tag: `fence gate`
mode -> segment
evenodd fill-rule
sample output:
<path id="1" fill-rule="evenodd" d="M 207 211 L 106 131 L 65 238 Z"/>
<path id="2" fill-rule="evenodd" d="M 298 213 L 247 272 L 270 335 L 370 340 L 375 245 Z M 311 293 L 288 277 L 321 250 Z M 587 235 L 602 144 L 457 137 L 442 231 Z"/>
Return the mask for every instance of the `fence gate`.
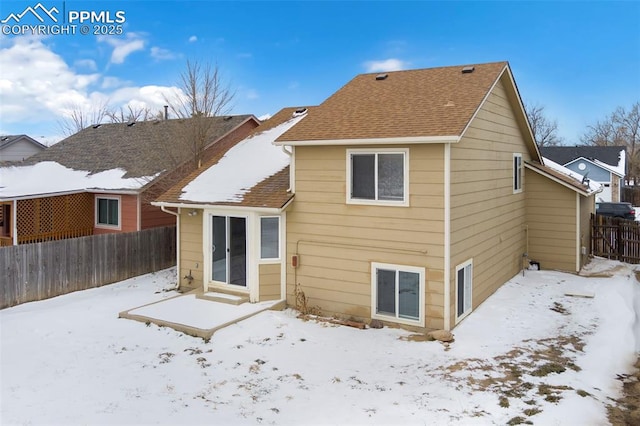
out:
<path id="1" fill-rule="evenodd" d="M 636 221 L 591 214 L 592 239 L 591 244 L 591 252 L 593 255 L 603 257 L 628 263 L 636 264 L 640 263 L 640 224 Z"/>

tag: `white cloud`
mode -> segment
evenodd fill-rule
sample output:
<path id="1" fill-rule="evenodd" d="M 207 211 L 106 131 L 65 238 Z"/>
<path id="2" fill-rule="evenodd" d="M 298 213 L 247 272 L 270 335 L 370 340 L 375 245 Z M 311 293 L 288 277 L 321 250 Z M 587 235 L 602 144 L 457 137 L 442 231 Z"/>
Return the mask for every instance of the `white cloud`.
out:
<path id="1" fill-rule="evenodd" d="M 272 116 L 272 115 L 268 113 L 263 115 L 262 115 L 257 118 L 261 121 L 265 121 L 271 118 Z"/>
<path id="2" fill-rule="evenodd" d="M 16 37 L 8 47 L 0 49 L 0 63 L 8 65 L 4 67 L 0 79 L 0 94 L 2 98 L 0 105 L 0 114 L 3 122 L 10 123 L 25 121 L 42 120 L 43 116 L 60 116 L 63 107 L 62 102 L 81 102 L 88 97 L 87 91 L 100 80 L 100 74 L 95 73 L 87 74 L 80 74 L 71 69 L 63 59 L 44 45 L 41 39 L 29 37 Z"/>
<path id="3" fill-rule="evenodd" d="M 167 99 L 173 99 L 177 96 L 183 96 L 182 92 L 176 87 L 159 86 L 153 85 L 138 87 L 127 87 L 121 88 L 112 93 L 110 98 L 112 103 L 116 105 L 129 105 L 136 108 L 149 108 L 153 113 L 163 111 L 163 107 L 167 104 Z"/>
<path id="4" fill-rule="evenodd" d="M 116 64 L 122 64 L 129 55 L 133 53 L 144 49 L 146 42 L 139 34 L 131 32 L 124 38 L 116 38 L 112 36 L 100 36 L 96 39 L 100 42 L 104 42 L 114 48 L 112 52 L 110 62 Z"/>
<path id="5" fill-rule="evenodd" d="M 91 71 L 96 71 L 97 69 L 97 65 L 95 61 L 90 59 L 80 59 L 82 60 L 78 60 L 74 61 L 74 67 L 79 68 L 85 68 Z"/>
<path id="6" fill-rule="evenodd" d="M 189 37 L 188 41 L 191 43 L 193 43 L 197 41 L 198 40 L 197 36 L 193 35 L 190 37 Z"/>
<path id="7" fill-rule="evenodd" d="M 89 114 L 97 107 L 107 104 L 112 108 L 131 105 L 137 108 L 148 108 L 154 113 L 162 110 L 166 98 L 181 94 L 175 87 L 157 86 L 135 86 L 129 81 L 98 73 L 82 73 L 76 68 L 80 65 L 76 62 L 67 64 L 61 56 L 54 52 L 50 46 L 44 44 L 44 39 L 32 37 L 15 37 L 0 44 L 0 63 L 9 65 L 2 68 L 0 79 L 0 127 L 8 134 L 33 133 L 33 137 L 47 136 L 47 140 L 60 139 L 56 135 L 60 130 L 58 122 L 68 113 L 70 108 L 80 108 Z"/>
<path id="8" fill-rule="evenodd" d="M 402 70 L 406 68 L 409 64 L 399 59 L 391 58 L 384 60 L 374 60 L 365 62 L 364 66 L 367 72 L 374 72 L 395 71 Z"/>
<path id="9" fill-rule="evenodd" d="M 252 89 L 250 89 L 246 91 L 246 98 L 251 100 L 260 98 L 259 97 L 259 95 L 257 91 Z"/>
<path id="10" fill-rule="evenodd" d="M 155 47 L 151 47 L 150 51 L 151 57 L 152 57 L 157 60 L 168 60 L 175 59 L 176 55 L 172 52 L 166 49 L 165 49 L 153 46 Z"/>

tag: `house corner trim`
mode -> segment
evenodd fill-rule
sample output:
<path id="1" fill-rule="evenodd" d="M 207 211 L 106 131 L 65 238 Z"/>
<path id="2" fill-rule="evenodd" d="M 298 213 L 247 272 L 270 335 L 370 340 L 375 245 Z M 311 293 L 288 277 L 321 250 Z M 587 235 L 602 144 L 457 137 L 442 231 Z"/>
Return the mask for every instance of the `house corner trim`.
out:
<path id="1" fill-rule="evenodd" d="M 451 284 L 450 280 L 451 254 L 450 239 L 451 195 L 451 144 L 444 144 L 444 308 L 444 330 L 451 330 L 451 293 L 450 288 Z"/>

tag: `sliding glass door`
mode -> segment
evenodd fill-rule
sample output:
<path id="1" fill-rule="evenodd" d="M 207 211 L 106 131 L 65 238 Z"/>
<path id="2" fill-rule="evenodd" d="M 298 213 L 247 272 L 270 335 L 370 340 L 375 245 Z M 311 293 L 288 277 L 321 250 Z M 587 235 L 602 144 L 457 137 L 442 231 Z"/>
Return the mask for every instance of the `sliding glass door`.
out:
<path id="1" fill-rule="evenodd" d="M 241 217 L 221 216 L 212 216 L 212 257 L 212 280 L 215 281 L 238 286 L 246 287 L 246 248 L 247 244 L 246 237 L 246 219 Z"/>

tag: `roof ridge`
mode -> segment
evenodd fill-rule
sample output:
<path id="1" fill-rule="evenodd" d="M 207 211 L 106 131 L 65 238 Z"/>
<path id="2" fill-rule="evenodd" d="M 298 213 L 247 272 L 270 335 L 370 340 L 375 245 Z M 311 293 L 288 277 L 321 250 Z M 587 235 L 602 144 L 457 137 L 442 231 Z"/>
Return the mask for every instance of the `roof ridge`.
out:
<path id="1" fill-rule="evenodd" d="M 415 72 L 419 71 L 432 70 L 436 70 L 454 68 L 458 68 L 470 66 L 480 66 L 487 65 L 504 64 L 508 66 L 509 62 L 505 60 L 504 61 L 500 61 L 477 63 L 472 63 L 456 65 L 441 66 L 431 67 L 415 68 L 398 70 L 388 71 L 384 71 L 370 72 L 357 74 L 354 78 L 358 76 L 367 75 L 374 75 L 392 73 Z"/>

